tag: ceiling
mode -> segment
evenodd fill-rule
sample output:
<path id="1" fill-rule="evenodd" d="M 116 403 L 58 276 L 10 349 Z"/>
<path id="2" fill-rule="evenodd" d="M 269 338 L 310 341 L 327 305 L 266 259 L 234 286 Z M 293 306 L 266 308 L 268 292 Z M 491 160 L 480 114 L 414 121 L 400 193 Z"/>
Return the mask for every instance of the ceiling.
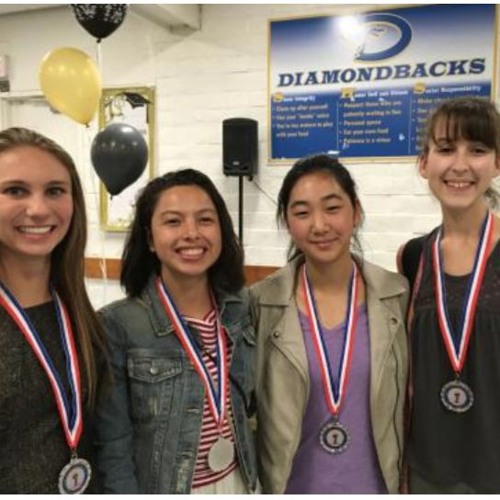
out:
<path id="1" fill-rule="evenodd" d="M 194 29 L 200 29 L 201 25 L 200 12 L 202 7 L 198 4 L 131 4 L 129 6 L 132 11 L 155 23 L 165 27 L 188 27 Z M 0 4 L 0 16 L 3 15 L 27 11 L 61 7 L 71 4 L 56 4 Z"/>

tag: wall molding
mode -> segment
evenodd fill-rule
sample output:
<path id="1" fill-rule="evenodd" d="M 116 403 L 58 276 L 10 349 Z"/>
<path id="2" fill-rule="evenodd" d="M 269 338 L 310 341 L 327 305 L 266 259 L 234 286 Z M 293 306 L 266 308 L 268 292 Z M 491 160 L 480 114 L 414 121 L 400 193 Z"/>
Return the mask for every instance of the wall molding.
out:
<path id="1" fill-rule="evenodd" d="M 90 257 L 85 259 L 85 274 L 87 278 L 94 279 L 104 279 L 119 280 L 121 268 L 121 259 L 105 258 L 94 258 Z M 247 285 L 250 285 L 264 278 L 279 268 L 272 266 L 245 266 L 245 273 Z"/>

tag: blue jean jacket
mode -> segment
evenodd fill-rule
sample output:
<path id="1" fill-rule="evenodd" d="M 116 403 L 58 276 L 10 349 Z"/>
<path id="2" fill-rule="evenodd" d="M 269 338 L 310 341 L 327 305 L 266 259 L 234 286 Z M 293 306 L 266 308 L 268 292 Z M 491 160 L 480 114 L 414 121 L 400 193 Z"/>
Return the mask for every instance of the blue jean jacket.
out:
<path id="1" fill-rule="evenodd" d="M 104 493 L 164 493 L 183 494 L 190 493 L 201 431 L 204 399 L 204 387 L 174 332 L 173 328 L 158 297 L 154 282 L 155 276 L 151 276 L 146 288 L 138 298 L 117 301 L 101 309 L 100 314 L 107 336 L 113 379 L 111 387 L 103 390 L 97 408 L 98 466 L 103 478 Z M 233 352 L 230 369 L 231 378 L 230 391 L 233 419 L 232 424 L 240 470 L 250 492 L 255 491 L 257 479 L 254 434 L 250 425 L 251 411 L 249 407 L 254 391 L 254 364 L 255 338 L 249 315 L 247 295 L 220 295 L 216 293 L 221 320 L 233 343 Z M 191 329 L 192 335 L 198 335 L 195 329 Z"/>

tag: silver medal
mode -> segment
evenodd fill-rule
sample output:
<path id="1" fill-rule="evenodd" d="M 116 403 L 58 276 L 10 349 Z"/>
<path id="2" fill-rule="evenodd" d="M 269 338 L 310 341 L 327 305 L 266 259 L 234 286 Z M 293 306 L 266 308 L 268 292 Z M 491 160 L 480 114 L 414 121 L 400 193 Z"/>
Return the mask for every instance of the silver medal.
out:
<path id="1" fill-rule="evenodd" d="M 234 460 L 234 443 L 229 439 L 220 436 L 216 442 L 212 446 L 208 455 L 208 464 L 210 469 L 214 472 L 219 472 L 227 468 Z"/>
<path id="2" fill-rule="evenodd" d="M 323 426 L 320 432 L 320 445 L 328 452 L 334 454 L 341 453 L 347 449 L 349 443 L 350 437 L 347 429 L 343 426 L 335 419 L 329 422 Z"/>
<path id="3" fill-rule="evenodd" d="M 84 459 L 76 457 L 73 457 L 68 464 L 64 466 L 60 473 L 58 482 L 59 492 L 62 494 L 79 494 L 84 492 L 90 481 L 92 473 L 91 467 L 88 461 Z"/>
<path id="4" fill-rule="evenodd" d="M 449 410 L 458 413 L 462 413 L 467 411 L 472 407 L 474 400 L 474 396 L 470 386 L 459 380 L 454 380 L 447 383 L 442 387 L 440 395 L 442 404 Z"/>

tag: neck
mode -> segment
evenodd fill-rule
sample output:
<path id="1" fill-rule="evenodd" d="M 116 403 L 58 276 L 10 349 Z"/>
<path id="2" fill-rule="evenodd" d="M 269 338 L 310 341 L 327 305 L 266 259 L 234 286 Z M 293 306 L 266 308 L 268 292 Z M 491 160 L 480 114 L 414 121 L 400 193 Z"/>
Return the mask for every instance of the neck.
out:
<path id="1" fill-rule="evenodd" d="M 199 319 L 203 319 L 212 307 L 210 286 L 207 275 L 177 279 L 170 274 L 162 273 L 162 279 L 179 312 L 184 315 Z"/>
<path id="2" fill-rule="evenodd" d="M 443 211 L 443 223 L 444 237 L 461 238 L 466 239 L 473 238 L 477 238 L 479 233 L 480 228 L 486 216 L 488 209 L 486 205 L 482 204 L 472 209 L 470 209 L 466 212 L 457 212 Z"/>
<path id="3" fill-rule="evenodd" d="M 349 253 L 346 256 L 333 263 L 321 264 L 306 260 L 306 268 L 309 282 L 313 287 L 316 292 L 331 290 L 339 290 L 344 291 L 349 283 L 352 272 L 353 260 Z"/>
<path id="4" fill-rule="evenodd" d="M 47 261 L 27 262 L 20 263 L 16 260 L 15 262 L 3 256 L 0 262 L 0 280 L 4 285 L 14 296 L 19 303 L 24 308 L 34 306 L 51 300 L 51 296 L 49 287 L 50 269 L 50 262 Z"/>

